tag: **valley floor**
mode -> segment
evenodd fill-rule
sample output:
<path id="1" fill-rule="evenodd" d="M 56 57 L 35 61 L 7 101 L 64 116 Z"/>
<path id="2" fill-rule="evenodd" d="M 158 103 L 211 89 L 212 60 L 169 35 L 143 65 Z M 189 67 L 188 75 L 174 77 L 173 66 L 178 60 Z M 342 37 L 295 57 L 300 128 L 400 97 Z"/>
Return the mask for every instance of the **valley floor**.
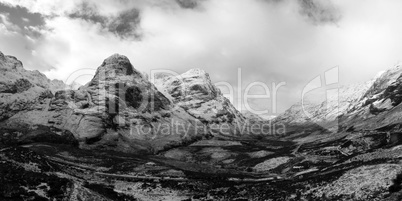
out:
<path id="1" fill-rule="evenodd" d="M 402 170 L 402 142 L 399 138 L 399 133 L 365 132 L 326 134 L 311 134 L 294 138 L 272 138 L 257 136 L 244 138 L 221 136 L 199 141 L 187 146 L 175 148 L 161 152 L 156 155 L 132 154 L 102 150 L 84 150 L 67 141 L 56 143 L 47 142 L 41 138 L 37 139 L 23 140 L 18 139 L 18 131 L 1 130 L 0 165 L 1 181 L 0 194 L 1 200 L 47 200 L 51 199 L 62 200 L 326 200 L 400 200 L 400 188 L 392 182 Z"/>

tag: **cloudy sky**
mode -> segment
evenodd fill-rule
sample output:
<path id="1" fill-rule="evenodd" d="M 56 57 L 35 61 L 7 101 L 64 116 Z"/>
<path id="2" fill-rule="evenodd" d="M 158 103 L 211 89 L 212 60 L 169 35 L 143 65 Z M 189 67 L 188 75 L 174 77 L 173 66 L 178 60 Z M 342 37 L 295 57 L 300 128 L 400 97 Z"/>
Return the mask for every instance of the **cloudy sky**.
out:
<path id="1" fill-rule="evenodd" d="M 202 68 L 209 73 L 213 82 L 227 82 L 233 85 L 235 92 L 239 92 L 238 69 L 241 69 L 241 88 L 243 92 L 251 82 L 261 82 L 267 84 L 270 94 L 270 98 L 249 100 L 251 107 L 255 110 L 268 109 L 270 113 L 283 111 L 300 99 L 301 92 L 308 82 L 335 66 L 339 66 L 339 80 L 341 84 L 347 84 L 367 81 L 381 71 L 391 67 L 402 60 L 402 1 L 398 0 L 261 0 L 86 0 L 0 0 L 0 52 L 18 57 L 24 64 L 25 68 L 39 70 L 52 79 L 60 79 L 67 82 L 75 80 L 83 84 L 91 78 L 96 68 L 102 63 L 103 59 L 115 53 L 126 55 L 137 69 L 149 74 L 152 69 L 166 69 L 181 73 L 193 68 Z M 278 89 L 276 107 L 274 107 L 272 82 L 278 85 L 282 82 L 287 83 Z M 255 94 L 263 94 L 263 87 L 255 86 L 250 89 Z M 233 101 L 237 107 L 245 107 L 239 105 L 236 96 Z M 223 92 L 228 93 L 227 88 L 221 87 Z"/>

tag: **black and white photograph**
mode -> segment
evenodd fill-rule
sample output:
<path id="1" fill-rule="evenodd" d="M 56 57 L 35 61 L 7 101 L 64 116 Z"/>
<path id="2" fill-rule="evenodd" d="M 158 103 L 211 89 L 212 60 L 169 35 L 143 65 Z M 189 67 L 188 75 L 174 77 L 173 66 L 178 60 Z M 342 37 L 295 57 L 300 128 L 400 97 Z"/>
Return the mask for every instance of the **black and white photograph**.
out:
<path id="1" fill-rule="evenodd" d="M 401 201 L 402 195 L 402 1 L 398 0 L 0 0 L 0 201 L 286 201 Z"/>

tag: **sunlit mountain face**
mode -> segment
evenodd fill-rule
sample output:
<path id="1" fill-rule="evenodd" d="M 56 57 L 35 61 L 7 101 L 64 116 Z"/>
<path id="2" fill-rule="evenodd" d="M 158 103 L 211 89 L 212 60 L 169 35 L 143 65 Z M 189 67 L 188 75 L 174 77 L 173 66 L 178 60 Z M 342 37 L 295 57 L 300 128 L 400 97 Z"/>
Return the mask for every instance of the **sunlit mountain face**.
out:
<path id="1" fill-rule="evenodd" d="M 402 127 L 401 46 L 400 1 L 380 1 L 258 0 L 214 0 L 54 1 L 14 1 L 0 0 L 0 176 L 0 200 L 308 200 L 399 200 L 402 195 L 401 186 Z"/>

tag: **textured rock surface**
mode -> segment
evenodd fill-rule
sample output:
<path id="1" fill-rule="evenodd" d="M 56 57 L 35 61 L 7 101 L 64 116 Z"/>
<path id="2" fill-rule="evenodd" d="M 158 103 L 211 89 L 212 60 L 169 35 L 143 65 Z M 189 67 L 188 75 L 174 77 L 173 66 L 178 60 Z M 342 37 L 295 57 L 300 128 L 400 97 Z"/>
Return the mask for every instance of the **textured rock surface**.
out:
<path id="1" fill-rule="evenodd" d="M 178 76 L 160 75 L 156 77 L 155 84 L 161 92 L 167 96 L 174 103 L 202 122 L 210 126 L 210 128 L 217 127 L 224 125 L 229 126 L 231 133 L 238 132 L 238 126 L 246 123 L 246 119 L 230 102 L 227 98 L 225 98 L 219 89 L 213 85 L 208 74 L 204 71 L 200 69 L 192 69 Z"/>

